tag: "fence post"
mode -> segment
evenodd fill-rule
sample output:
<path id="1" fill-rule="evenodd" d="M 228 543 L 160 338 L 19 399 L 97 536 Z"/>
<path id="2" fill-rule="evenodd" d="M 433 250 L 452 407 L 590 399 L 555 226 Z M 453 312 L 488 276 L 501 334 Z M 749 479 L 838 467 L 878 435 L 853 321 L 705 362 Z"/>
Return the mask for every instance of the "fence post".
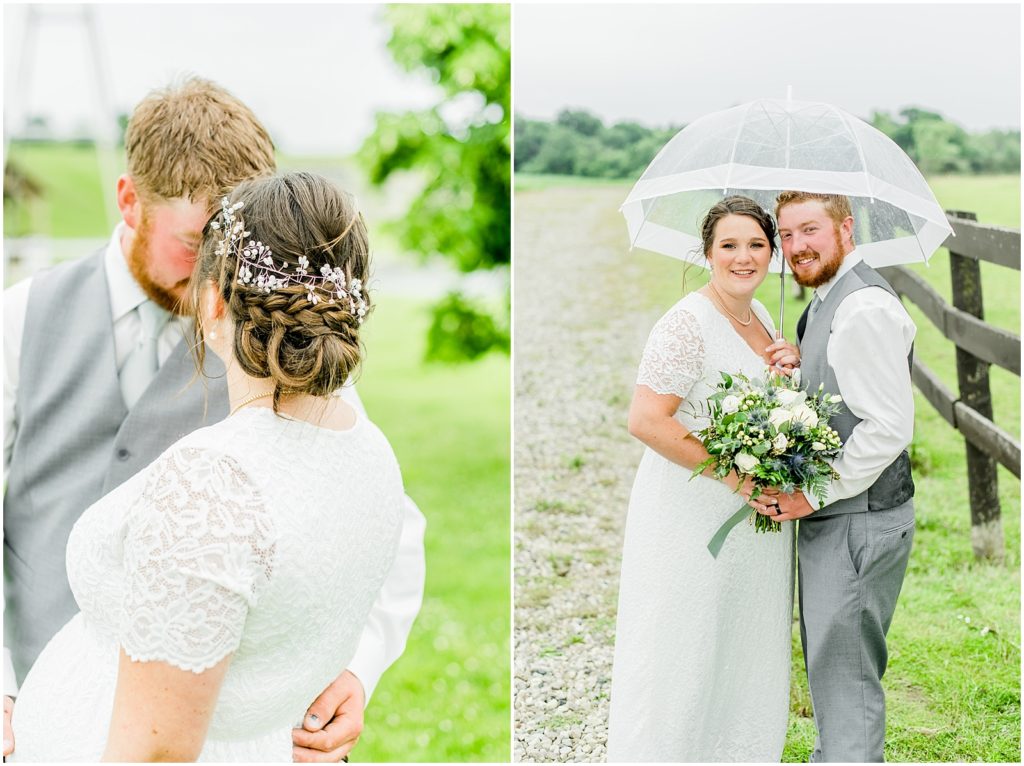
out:
<path id="1" fill-rule="evenodd" d="M 1005 555 L 997 481 L 997 462 L 965 439 L 969 494 L 971 510 L 971 541 L 974 554 L 977 559 L 1001 561 Z M 989 364 L 957 346 L 956 351 L 957 371 L 960 400 L 967 406 L 991 420 L 993 412 L 989 376 Z M 949 243 L 953 306 L 984 320 L 980 261 L 955 254 L 955 239 Z M 977 221 L 976 214 L 962 211 L 947 211 L 947 215 Z"/>

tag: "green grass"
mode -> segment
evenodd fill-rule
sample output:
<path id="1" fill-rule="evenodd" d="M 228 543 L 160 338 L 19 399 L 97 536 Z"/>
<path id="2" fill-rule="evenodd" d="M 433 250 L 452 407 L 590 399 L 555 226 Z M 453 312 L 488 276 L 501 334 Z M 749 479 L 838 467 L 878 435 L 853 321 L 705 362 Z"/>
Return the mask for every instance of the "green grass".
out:
<path id="1" fill-rule="evenodd" d="M 978 213 L 979 222 L 1020 228 L 1021 179 L 1019 175 L 972 176 L 946 175 L 930 177 L 928 181 L 936 197 L 945 209 L 952 209 Z"/>
<path id="2" fill-rule="evenodd" d="M 566 188 L 581 187 L 592 188 L 596 186 L 630 186 L 632 183 L 616 179 L 610 179 L 590 178 L 579 176 L 558 175 L 552 174 L 529 174 L 517 173 L 514 177 L 514 185 L 515 191 L 524 191 L 539 190 L 551 188 Z"/>
<path id="3" fill-rule="evenodd" d="M 80 144 L 11 142 L 8 159 L 41 188 L 41 196 L 19 206 L 4 202 L 4 236 L 36 234 L 57 238 L 107 238 L 114 222 L 106 221 L 105 198 L 114 199 L 114 181 L 125 169 L 124 149 L 116 148 L 109 172 L 112 176 L 109 190 L 101 180 L 100 160 L 95 147 Z M 395 200 L 386 197 L 408 197 L 407 190 L 399 187 L 396 194 L 389 188 L 385 194 L 370 186 L 350 158 L 338 157 L 277 155 L 279 171 L 312 170 L 330 178 L 347 190 L 353 191 L 361 202 L 371 208 L 368 216 L 374 248 L 380 249 L 383 235 L 391 245 L 393 238 L 384 236 L 383 217 L 396 217 Z M 378 208 L 387 208 L 383 215 L 378 214 Z"/>
<path id="4" fill-rule="evenodd" d="M 998 479 L 1007 556 L 1002 564 L 977 563 L 972 554 L 964 440 L 916 393 L 915 433 L 917 529 L 909 569 L 889 635 L 890 661 L 884 681 L 888 700 L 886 760 L 919 762 L 1020 761 L 1020 481 L 1000 467 Z M 628 192 L 631 183 L 583 185 L 546 177 L 536 184 L 517 178 L 518 193 L 549 195 L 549 206 L 568 210 L 581 205 L 605 206 L 625 259 L 634 259 L 629 278 L 639 280 L 654 315 L 703 283 L 706 271 L 640 249 L 629 254 L 625 226 L 616 209 Z M 946 177 L 929 179 L 944 207 L 975 211 L 982 222 L 1019 228 L 1020 177 Z M 797 629 L 794 624 L 791 711 L 784 762 L 806 762 L 814 743 L 814 729 Z M 982 263 L 986 321 L 1020 333 L 1020 272 Z M 910 307 L 918 328 L 916 354 L 956 391 L 954 347 L 919 312 Z M 1020 438 L 1020 380 L 994 367 L 992 377 L 995 422 Z M 949 255 L 942 249 L 928 266 L 913 267 L 949 301 Z M 777 279 L 770 276 L 757 295 L 777 318 L 780 292 Z M 789 338 L 805 303 L 791 297 L 787 288 L 785 329 Z"/>
<path id="5" fill-rule="evenodd" d="M 9 161 L 15 164 L 41 187 L 41 197 L 15 209 L 5 202 L 4 236 L 17 236 L 33 233 L 59 238 L 108 237 L 110 229 L 106 221 L 104 194 L 100 181 L 100 168 L 97 153 L 93 147 L 75 144 L 57 143 L 40 144 L 12 142 L 9 151 Z M 124 172 L 123 151 L 117 151 L 116 167 L 111 171 L 118 174 Z M 111 188 L 108 193 L 113 197 L 115 189 Z"/>
<path id="6" fill-rule="evenodd" d="M 462 366 L 425 365 L 421 362 L 429 317 L 426 303 L 380 296 L 366 330 L 367 362 L 358 390 L 371 417 L 388 436 L 400 461 L 407 491 L 426 516 L 427 583 L 424 604 L 403 656 L 384 676 L 367 709 L 364 734 L 352 756 L 355 761 L 509 761 L 510 647 L 510 572 L 509 511 L 510 505 L 509 358 L 493 354 L 473 364 Z"/>

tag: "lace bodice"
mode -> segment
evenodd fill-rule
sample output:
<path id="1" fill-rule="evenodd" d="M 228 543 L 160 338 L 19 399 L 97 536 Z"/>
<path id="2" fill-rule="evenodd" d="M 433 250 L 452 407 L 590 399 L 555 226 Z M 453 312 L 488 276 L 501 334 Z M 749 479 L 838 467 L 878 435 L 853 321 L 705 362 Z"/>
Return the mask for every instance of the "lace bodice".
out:
<path id="1" fill-rule="evenodd" d="M 49 645 L 23 685 L 22 695 L 47 697 L 32 686 L 60 684 L 83 663 L 108 664 L 113 675 L 91 685 L 114 684 L 118 644 L 135 660 L 158 660 L 199 673 L 233 652 L 207 740 L 240 740 L 287 729 L 302 718 L 307 706 L 347 665 L 354 654 L 368 614 L 395 556 L 401 528 L 403 491 L 397 462 L 383 434 L 361 415 L 351 430 L 339 432 L 276 416 L 267 408 L 249 408 L 222 422 L 186 436 L 143 471 L 90 507 L 75 525 L 67 549 L 67 572 L 83 625 L 76 647 L 60 647 L 63 630 Z M 18 699 L 19 752 L 32 727 L 32 706 Z M 86 657 L 82 643 L 98 647 L 99 657 Z M 234 761 L 238 750 L 217 751 Z M 290 754 L 290 736 L 280 744 Z"/>
<path id="2" fill-rule="evenodd" d="M 766 366 L 764 361 L 735 331 L 727 318 L 720 313 L 709 298 L 698 292 L 692 292 L 683 297 L 660 318 L 651 331 L 642 356 L 636 382 L 660 394 L 672 394 L 683 399 L 676 417 L 692 430 L 705 426 L 703 405 L 721 380 L 720 371 L 743 373 L 751 378 L 763 375 Z M 775 330 L 770 314 L 759 301 L 753 300 L 752 310 L 773 338 Z"/>

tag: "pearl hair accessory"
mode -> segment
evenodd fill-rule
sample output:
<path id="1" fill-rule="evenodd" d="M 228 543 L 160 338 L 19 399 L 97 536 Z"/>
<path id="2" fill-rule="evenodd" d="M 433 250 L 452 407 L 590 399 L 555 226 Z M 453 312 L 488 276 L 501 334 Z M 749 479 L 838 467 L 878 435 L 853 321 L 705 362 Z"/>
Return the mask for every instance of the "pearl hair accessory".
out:
<path id="1" fill-rule="evenodd" d="M 362 281 L 355 277 L 346 283 L 346 276 L 342 267 L 332 267 L 327 264 L 321 266 L 320 275 L 310 274 L 308 257 L 299 256 L 299 264 L 290 271 L 286 262 L 282 261 L 279 269 L 275 264 L 272 251 L 260 241 L 248 240 L 241 248 L 237 283 L 267 293 L 299 283 L 307 290 L 307 300 L 314 305 L 325 299 L 330 303 L 347 300 L 352 313 L 361 325 L 367 312 L 367 306 L 362 294 Z M 223 220 L 210 222 L 211 228 L 224 231 L 224 238 L 217 244 L 216 254 L 222 257 L 232 250 L 237 251 L 242 242 L 249 234 L 237 213 L 244 205 L 243 200 L 231 204 L 227 197 L 223 197 L 221 203 L 221 216 Z M 341 236 L 347 236 L 358 217 L 358 213 Z"/>

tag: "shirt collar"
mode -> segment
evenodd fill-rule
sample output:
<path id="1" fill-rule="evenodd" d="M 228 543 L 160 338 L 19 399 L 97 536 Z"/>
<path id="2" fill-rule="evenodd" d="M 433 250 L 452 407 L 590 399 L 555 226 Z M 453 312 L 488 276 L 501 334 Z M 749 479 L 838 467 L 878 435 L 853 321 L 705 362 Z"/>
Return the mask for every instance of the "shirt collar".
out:
<path id="1" fill-rule="evenodd" d="M 816 296 L 823 302 L 834 285 L 858 263 L 862 261 L 862 257 L 855 248 L 846 254 L 837 272 L 831 280 L 815 288 Z"/>
<path id="2" fill-rule="evenodd" d="M 124 222 L 120 222 L 115 228 L 106 250 L 104 261 L 110 297 L 110 303 L 113 321 L 115 322 L 132 311 L 148 298 L 131 273 L 121 246 L 121 238 L 125 228 Z"/>

